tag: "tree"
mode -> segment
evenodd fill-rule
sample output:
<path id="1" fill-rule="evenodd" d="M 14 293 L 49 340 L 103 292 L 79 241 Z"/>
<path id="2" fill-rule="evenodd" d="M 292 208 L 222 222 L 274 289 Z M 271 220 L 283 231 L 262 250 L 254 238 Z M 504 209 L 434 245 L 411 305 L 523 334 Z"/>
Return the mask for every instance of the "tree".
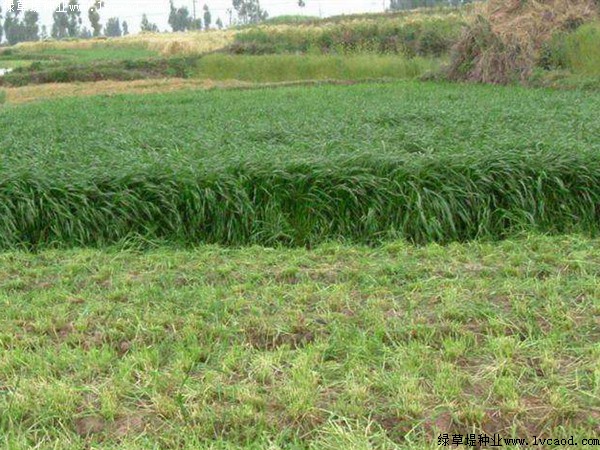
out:
<path id="1" fill-rule="evenodd" d="M 233 0 L 232 3 L 233 7 L 237 13 L 239 21 L 243 24 L 251 24 L 258 23 L 267 19 L 268 13 L 261 8 L 259 0 Z"/>
<path id="2" fill-rule="evenodd" d="M 88 12 L 88 18 L 92 27 L 93 31 L 93 36 L 96 37 L 100 36 L 102 31 L 102 25 L 100 22 L 100 17 L 99 10 L 104 7 L 104 1 L 96 0 L 93 5 Z"/>
<path id="3" fill-rule="evenodd" d="M 159 32 L 158 26 L 154 23 L 150 23 L 146 14 L 142 14 L 141 27 L 141 31 L 144 32 L 152 32 L 154 33 Z"/>
<path id="4" fill-rule="evenodd" d="M 62 39 L 68 37 L 78 37 L 80 34 L 80 27 L 82 22 L 80 6 L 77 0 L 69 0 L 68 4 L 61 2 L 53 14 L 53 23 L 51 33 L 52 37 L 56 39 Z"/>
<path id="5" fill-rule="evenodd" d="M 18 42 L 20 32 L 17 25 L 19 21 L 18 16 L 19 12 L 17 9 L 16 14 L 10 11 L 15 9 L 11 2 L 11 5 L 7 11 L 4 18 L 4 23 L 3 28 L 5 37 L 9 44 L 13 45 L 14 43 Z"/>
<path id="6" fill-rule="evenodd" d="M 170 12 L 168 22 L 174 32 L 181 31 L 185 31 L 192 28 L 194 25 L 193 20 L 191 16 L 187 7 L 183 7 L 175 8 L 172 0 L 170 2 Z"/>
<path id="7" fill-rule="evenodd" d="M 191 30 L 202 30 L 202 19 L 198 18 L 196 19 L 192 19 L 189 25 L 188 29 Z"/>
<path id="8" fill-rule="evenodd" d="M 215 24 L 219 30 L 223 29 L 223 23 L 220 17 L 216 20 Z"/>
<path id="9" fill-rule="evenodd" d="M 38 12 L 31 10 L 27 10 L 24 15 L 23 21 L 22 25 L 24 30 L 24 41 L 35 41 L 39 40 L 39 26 L 38 22 L 39 20 L 39 16 Z"/>
<path id="10" fill-rule="evenodd" d="M 204 20 L 204 26 L 207 31 L 210 27 L 212 22 L 212 16 L 210 11 L 208 7 L 209 6 L 205 4 L 203 8 L 204 12 L 203 16 Z"/>
<path id="11" fill-rule="evenodd" d="M 2 41 L 3 33 L 3 28 L 1 20 L 2 20 L 2 9 L 0 5 L 0 42 Z"/>
<path id="12" fill-rule="evenodd" d="M 68 19 L 66 13 L 59 8 L 53 12 L 53 22 L 52 26 L 51 33 L 52 38 L 57 39 L 65 39 L 68 35 Z"/>
<path id="13" fill-rule="evenodd" d="M 39 14 L 36 12 L 28 9 L 24 14 L 23 18 L 20 17 L 21 9 L 15 9 L 12 3 L 9 11 L 6 12 L 3 28 L 6 39 L 11 46 L 20 42 L 39 40 L 39 27 L 38 23 L 39 19 Z"/>
<path id="14" fill-rule="evenodd" d="M 107 20 L 104 31 L 105 36 L 110 37 L 118 37 L 122 36 L 122 30 L 120 22 L 117 17 L 112 17 Z"/>
<path id="15" fill-rule="evenodd" d="M 42 25 L 41 29 L 40 38 L 42 40 L 47 40 L 49 37 L 46 25 Z"/>
<path id="16" fill-rule="evenodd" d="M 122 26 L 123 36 L 124 36 L 129 34 L 128 25 L 126 21 L 124 21 L 122 22 Z"/>
<path id="17" fill-rule="evenodd" d="M 306 5 L 305 1 L 303 0 L 298 0 L 298 5 L 300 8 L 304 8 Z"/>
<path id="18" fill-rule="evenodd" d="M 80 27 L 82 23 L 80 6 L 77 0 L 69 0 L 66 10 L 67 22 L 67 31 L 69 37 L 78 37 L 80 33 Z"/>
<path id="19" fill-rule="evenodd" d="M 80 31 L 79 36 L 80 38 L 85 39 L 89 39 L 93 37 L 93 32 L 88 29 L 87 27 L 83 27 Z"/>

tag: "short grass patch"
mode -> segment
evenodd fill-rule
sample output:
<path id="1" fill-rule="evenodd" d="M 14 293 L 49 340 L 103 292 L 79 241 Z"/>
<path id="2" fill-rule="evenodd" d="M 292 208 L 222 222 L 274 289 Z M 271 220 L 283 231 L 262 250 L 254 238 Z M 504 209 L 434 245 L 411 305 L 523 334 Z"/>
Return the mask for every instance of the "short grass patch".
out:
<path id="1" fill-rule="evenodd" d="M 143 253 L 124 249 L 52 251 L 37 253 L 12 252 L 0 254 L 0 446 L 16 450 L 34 447 L 63 448 L 284 448 L 305 449 L 374 448 L 435 449 L 439 433 L 461 434 L 482 433 L 533 440 L 533 436 L 582 439 L 594 437 L 600 425 L 599 395 L 600 241 L 578 236 L 560 237 L 529 236 L 497 243 L 416 247 L 397 241 L 375 249 L 330 244 L 311 250 L 250 248 L 233 250 L 207 245 L 192 250 L 158 249 Z"/>

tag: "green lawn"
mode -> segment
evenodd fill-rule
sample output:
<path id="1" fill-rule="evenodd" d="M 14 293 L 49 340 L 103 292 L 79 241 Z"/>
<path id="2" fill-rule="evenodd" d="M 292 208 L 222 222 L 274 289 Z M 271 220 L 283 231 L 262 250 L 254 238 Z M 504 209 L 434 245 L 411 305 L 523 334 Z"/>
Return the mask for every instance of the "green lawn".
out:
<path id="1" fill-rule="evenodd" d="M 376 249 L 328 244 L 312 250 L 259 248 L 231 249 L 209 245 L 187 250 L 160 248 L 144 253 L 124 249 L 51 251 L 36 253 L 11 252 L 0 255 L 0 446 L 11 449 L 30 448 L 289 448 L 298 449 L 437 448 L 438 433 L 498 433 L 505 437 L 595 438 L 600 424 L 600 241 L 577 236 L 555 237 L 532 236 L 496 243 L 416 247 L 396 241 Z"/>

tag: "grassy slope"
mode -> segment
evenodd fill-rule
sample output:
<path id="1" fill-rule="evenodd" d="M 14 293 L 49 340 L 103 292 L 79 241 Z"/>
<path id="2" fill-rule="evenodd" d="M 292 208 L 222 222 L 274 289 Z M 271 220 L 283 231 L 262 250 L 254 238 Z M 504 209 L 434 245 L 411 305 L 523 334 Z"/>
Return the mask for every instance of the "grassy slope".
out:
<path id="1" fill-rule="evenodd" d="M 400 83 L 346 87 L 290 88 L 276 90 L 191 92 L 162 95 L 63 100 L 20 107 L 6 107 L 0 112 L 2 168 L 0 238 L 5 247 L 23 243 L 92 244 L 118 240 L 131 234 L 189 242 L 310 244 L 335 237 L 364 242 L 400 235 L 418 241 L 469 239 L 482 236 L 499 237 L 521 228 L 560 231 L 598 228 L 600 185 L 598 95 L 478 86 Z"/>
<path id="2" fill-rule="evenodd" d="M 592 437 L 599 427 L 600 241 L 577 237 L 530 237 L 501 243 L 413 247 L 397 241 L 377 249 L 327 245 L 314 250 L 230 249 L 203 247 L 189 251 L 160 249 L 145 253 L 111 250 L 48 251 L 37 254 L 12 252 L 0 255 L 0 445 L 9 448 L 82 448 L 207 448 L 209 442 L 215 448 L 362 448 L 436 448 L 437 433 L 500 433 L 505 437 Z"/>

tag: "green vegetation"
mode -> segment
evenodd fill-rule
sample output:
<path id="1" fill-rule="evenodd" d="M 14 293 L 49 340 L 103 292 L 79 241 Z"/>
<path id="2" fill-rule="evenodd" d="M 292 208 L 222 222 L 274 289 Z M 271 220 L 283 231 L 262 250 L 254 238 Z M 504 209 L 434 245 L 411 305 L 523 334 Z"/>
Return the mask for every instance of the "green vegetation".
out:
<path id="1" fill-rule="evenodd" d="M 600 358 L 598 343 L 600 241 L 577 237 L 532 237 L 499 243 L 414 247 L 398 241 L 376 249 L 328 245 L 311 250 L 227 249 L 204 247 L 188 251 L 161 248 L 145 253 L 111 250 L 46 251 L 38 254 L 15 252 L 0 255 L 0 303 L 2 307 L 0 334 L 0 447 L 17 450 L 35 447 L 128 449 L 175 448 L 430 449 L 436 449 L 438 433 L 484 433 L 531 439 L 536 436 L 592 438 L 600 423 L 598 371 Z"/>
<path id="2" fill-rule="evenodd" d="M 578 25 L 594 18 L 591 0 L 524 2 L 488 1 L 463 35 L 466 8 L 326 19 L 278 18 L 265 25 L 199 33 L 145 34 L 129 38 L 26 43 L 0 51 L 0 67 L 15 69 L 0 80 L 0 447 L 9 449 L 48 448 L 157 449 L 438 449 L 438 434 L 499 434 L 504 438 L 593 438 L 600 426 L 600 283 L 600 107 L 597 24 Z M 513 81 L 578 88 L 574 91 L 408 81 L 429 72 L 431 80 L 454 74 L 456 79 L 500 83 Z M 207 5 L 196 22 L 185 6 L 170 5 L 172 29 L 190 29 L 213 23 Z M 83 36 L 77 16 L 56 13 L 52 35 Z M 157 78 L 201 78 L 197 80 L 162 80 L 13 88 L 36 83 Z M 234 1 L 245 23 L 266 17 L 257 0 Z M 17 101 L 101 92 L 106 95 L 15 105 Z M 140 91 L 194 87 L 214 90 L 141 95 Z M 96 35 L 102 30 L 98 11 L 87 11 Z M 310 80 L 284 89 L 279 82 Z M 446 71 L 437 71 L 445 60 L 453 65 Z M 393 8 L 416 2 L 392 1 Z"/>
<path id="3" fill-rule="evenodd" d="M 279 28 L 259 27 L 237 33 L 234 42 L 229 48 L 230 53 L 241 54 L 306 53 L 358 53 L 362 52 L 400 54 L 410 57 L 415 56 L 440 56 L 447 53 L 460 34 L 464 21 L 462 16 L 457 15 L 431 16 L 409 20 L 405 18 L 342 22 L 325 26 L 293 26 Z"/>
<path id="4" fill-rule="evenodd" d="M 12 69 L 18 67 L 26 66 L 32 63 L 30 62 L 32 61 L 22 60 L 9 60 L 7 61 L 3 60 L 0 56 L 0 68 L 3 69 Z"/>
<path id="5" fill-rule="evenodd" d="M 417 242 L 500 238 L 523 229 L 556 232 L 581 231 L 598 232 L 600 209 L 599 96 L 586 93 L 415 83 L 243 91 L 188 92 L 159 95 L 65 100 L 3 109 L 0 115 L 2 162 L 0 192 L 0 247 L 51 245 L 101 245 L 135 236 L 186 243 L 261 244 L 309 245 L 331 239 L 372 243 L 398 236 Z"/>
<path id="6" fill-rule="evenodd" d="M 315 80 L 359 80 L 389 78 L 394 79 L 413 79 L 437 70 L 440 64 L 439 60 L 428 58 L 406 58 L 395 56 L 361 54 L 343 57 L 338 55 L 265 55 L 259 56 L 214 54 L 201 57 L 177 57 L 122 60 L 99 60 L 92 62 L 76 63 L 69 61 L 48 61 L 14 65 L 18 69 L 0 78 L 0 85 L 9 86 L 22 86 L 32 84 L 76 82 L 87 82 L 105 80 L 130 80 L 166 77 L 194 78 L 220 80 L 234 80 L 258 82 L 269 82 Z"/>
<path id="7" fill-rule="evenodd" d="M 152 58 L 158 56 L 157 52 L 152 51 L 138 46 L 118 46 L 105 44 L 107 45 L 96 45 L 89 49 L 81 48 L 80 49 L 74 48 L 70 49 L 48 48 L 38 53 L 44 56 L 48 59 L 54 59 L 62 61 L 68 61 L 80 63 L 94 62 L 100 60 L 131 60 Z"/>
<path id="8" fill-rule="evenodd" d="M 174 57 L 170 58 L 135 59 L 131 60 L 100 60 L 93 62 L 82 63 L 64 62 L 34 62 L 27 66 L 21 66 L 0 78 L 0 85 L 9 86 L 22 86 L 31 84 L 77 82 L 90 82 L 104 80 L 131 80 L 164 77 L 175 77 L 186 78 L 192 75 L 196 70 L 198 63 L 198 57 Z"/>
<path id="9" fill-rule="evenodd" d="M 256 82 L 275 82 L 309 80 L 360 80 L 384 78 L 407 79 L 413 79 L 438 69 L 440 63 L 436 59 L 416 58 L 409 59 L 399 56 L 394 56 L 367 54 L 340 56 L 342 55 L 263 55 L 259 56 L 214 54 L 202 58 L 199 62 L 196 77 L 217 80 L 224 80 L 231 79 Z"/>
<path id="10" fill-rule="evenodd" d="M 579 27 L 574 31 L 562 31 L 555 33 L 549 41 L 543 46 L 538 63 L 539 68 L 534 71 L 529 81 L 530 85 L 567 89 L 600 90 L 600 22 L 592 22 Z"/>
<path id="11" fill-rule="evenodd" d="M 566 55 L 569 67 L 577 74 L 592 76 L 590 75 L 600 76 L 600 23 L 597 22 L 584 25 L 571 34 L 566 41 Z"/>
<path id="12" fill-rule="evenodd" d="M 421 20 L 429 18 L 438 18 L 446 16 L 451 16 L 459 14 L 464 15 L 471 14 L 474 5 L 471 3 L 467 3 L 460 7 L 434 7 L 406 10 L 400 10 L 381 12 L 368 13 L 346 14 L 326 17 L 314 22 L 313 25 L 322 25 L 339 24 L 343 22 L 383 21 L 388 20 L 394 20 L 402 18 L 413 20 Z"/>
<path id="13" fill-rule="evenodd" d="M 269 18 L 262 23 L 268 25 L 294 25 L 311 23 L 315 23 L 321 20 L 318 16 L 294 15 L 282 15 L 278 16 Z"/>
<path id="14" fill-rule="evenodd" d="M 439 68 L 465 22 L 464 9 L 423 9 L 417 13 L 371 14 L 315 20 L 309 17 L 284 17 L 273 19 L 258 27 L 254 25 L 223 32 L 177 34 L 170 36 L 153 34 L 124 39 L 68 39 L 57 41 L 20 44 L 0 51 L 0 62 L 6 67 L 27 67 L 1 80 L 2 84 L 16 86 L 34 83 L 112 80 L 130 80 L 159 76 L 171 76 L 182 71 L 155 67 L 157 57 L 184 56 L 202 58 L 203 70 L 195 71 L 201 78 L 250 80 L 263 82 L 331 79 L 352 81 L 376 78 L 413 78 Z M 240 55 L 283 55 L 279 58 L 231 58 L 215 52 Z M 172 9 L 173 19 L 189 20 L 185 7 Z M 68 32 L 65 21 L 62 34 L 77 33 L 76 27 Z M 218 66 L 222 62 L 225 66 L 223 71 Z"/>
<path id="15" fill-rule="evenodd" d="M 93 42 L 81 41 L 81 47 L 61 48 L 55 43 L 49 43 L 45 46 L 41 43 L 31 49 L 27 46 L 17 46 L 0 51 L 0 65 L 3 61 L 18 60 L 30 60 L 41 61 L 50 60 L 81 63 L 85 63 L 100 60 L 128 60 L 149 58 L 158 56 L 157 52 L 147 49 L 140 45 L 127 45 L 123 44 L 119 45 L 109 41 L 100 41 Z M 71 44 L 75 45 L 75 41 L 67 41 L 66 45 Z"/>

